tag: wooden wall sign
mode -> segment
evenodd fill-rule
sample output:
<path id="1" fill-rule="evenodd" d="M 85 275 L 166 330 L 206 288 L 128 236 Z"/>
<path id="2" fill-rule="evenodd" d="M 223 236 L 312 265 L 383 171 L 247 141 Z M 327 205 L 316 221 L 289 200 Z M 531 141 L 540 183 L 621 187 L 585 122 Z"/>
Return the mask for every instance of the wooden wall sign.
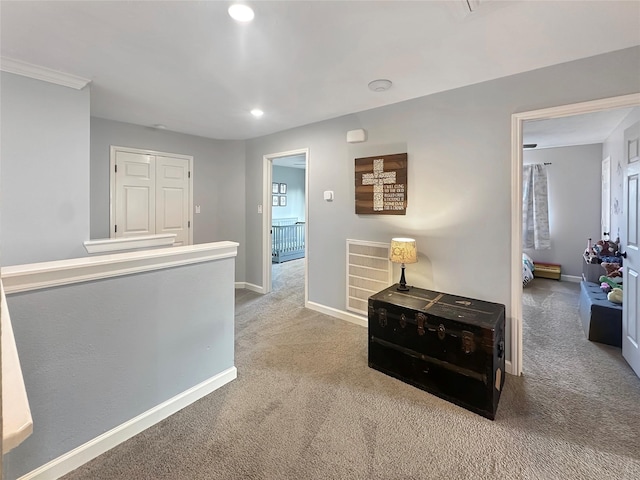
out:
<path id="1" fill-rule="evenodd" d="M 364 214 L 406 215 L 407 202 L 407 153 L 396 154 L 362 158 L 355 159 L 355 214 Z"/>

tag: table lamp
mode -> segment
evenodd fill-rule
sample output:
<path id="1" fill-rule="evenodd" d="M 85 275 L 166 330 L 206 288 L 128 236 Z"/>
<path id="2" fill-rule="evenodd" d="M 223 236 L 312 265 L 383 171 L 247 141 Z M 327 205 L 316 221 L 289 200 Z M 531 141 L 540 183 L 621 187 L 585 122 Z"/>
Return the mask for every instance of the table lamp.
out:
<path id="1" fill-rule="evenodd" d="M 405 274 L 405 264 L 417 262 L 417 255 L 416 240 L 409 238 L 392 238 L 390 249 L 390 260 L 394 263 L 401 263 L 401 275 L 400 282 L 397 288 L 398 291 L 409 291 L 411 287 L 406 285 Z"/>

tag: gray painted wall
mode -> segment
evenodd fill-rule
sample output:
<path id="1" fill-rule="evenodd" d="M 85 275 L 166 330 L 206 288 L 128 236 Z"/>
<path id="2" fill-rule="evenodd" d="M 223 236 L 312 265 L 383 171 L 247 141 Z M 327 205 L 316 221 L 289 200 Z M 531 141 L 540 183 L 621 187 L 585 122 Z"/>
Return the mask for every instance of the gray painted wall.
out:
<path id="1" fill-rule="evenodd" d="M 588 238 L 599 239 L 600 224 L 602 144 L 587 145 L 524 151 L 523 164 L 551 162 L 548 169 L 549 220 L 550 222 L 551 250 L 525 250 L 534 261 L 562 264 L 562 275 L 582 276 L 582 253 L 586 247 Z"/>
<path id="2" fill-rule="evenodd" d="M 640 107 L 632 109 L 632 111 L 611 134 L 603 144 L 603 159 L 610 155 L 611 174 L 610 178 L 611 196 L 610 202 L 611 206 L 610 224 L 611 236 L 612 240 L 616 239 L 618 230 L 620 233 L 621 244 L 626 244 L 627 233 L 625 227 L 624 221 L 623 200 L 623 193 L 624 173 L 626 169 L 626 162 L 624 154 L 624 130 L 640 120 Z"/>
<path id="3" fill-rule="evenodd" d="M 309 229 L 308 250 L 309 300 L 345 311 L 345 239 L 350 238 L 388 242 L 393 235 L 412 235 L 417 241 L 420 262 L 407 268 L 408 282 L 415 285 L 505 304 L 510 312 L 511 184 L 511 117 L 513 113 L 632 93 L 639 91 L 640 48 L 632 48 L 508 77 L 305 126 L 247 141 L 247 264 L 246 281 L 260 286 L 262 279 L 262 222 L 255 206 L 261 202 L 263 188 L 262 155 L 309 147 Z M 360 128 L 367 130 L 369 149 L 382 153 L 404 143 L 408 154 L 408 207 L 406 216 L 359 216 L 354 213 L 354 154 L 345 141 L 346 131 Z M 323 190 L 335 190 L 335 200 L 329 203 L 322 200 Z"/>
<path id="4" fill-rule="evenodd" d="M 283 218 L 291 218 L 296 217 L 300 222 L 305 222 L 305 170 L 303 169 L 289 167 L 273 166 L 272 173 L 272 182 L 283 183 L 287 184 L 287 205 L 283 207 L 279 206 L 272 209 L 272 219 Z"/>
<path id="5" fill-rule="evenodd" d="M 194 157 L 194 192 L 193 243 L 204 243 L 227 240 L 239 242 L 236 266 L 236 281 L 243 281 L 245 269 L 245 182 L 244 141 L 216 140 L 98 118 L 91 116 L 91 239 L 109 238 L 109 158 L 111 145 L 190 155 Z M 201 214 L 195 214 L 195 205 L 201 205 Z"/>
<path id="6" fill-rule="evenodd" d="M 215 261 L 67 286 L 11 295 L 7 298 L 34 423 L 33 434 L 4 458 L 5 478 L 14 479 L 36 468 L 234 365 L 234 286 L 229 280 L 234 270 L 234 258 Z"/>
<path id="7" fill-rule="evenodd" d="M 2 208 L 0 245 L 3 265 L 11 265 L 72 258 L 87 255 L 82 243 L 89 238 L 89 126 L 90 93 L 88 87 L 80 91 L 1 71 L 0 94 L 2 100 L 0 108 L 1 121 L 0 132 L 2 140 L 0 148 L 2 175 L 0 183 L 0 201 Z"/>

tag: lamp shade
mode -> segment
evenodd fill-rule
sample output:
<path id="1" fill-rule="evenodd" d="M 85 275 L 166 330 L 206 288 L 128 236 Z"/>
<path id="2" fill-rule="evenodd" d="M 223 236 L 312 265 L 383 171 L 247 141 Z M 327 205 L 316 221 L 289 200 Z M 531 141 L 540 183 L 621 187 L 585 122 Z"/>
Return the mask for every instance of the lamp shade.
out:
<path id="1" fill-rule="evenodd" d="M 417 255 L 416 240 L 409 238 L 394 238 L 391 240 L 390 253 L 390 260 L 395 263 L 403 263 L 405 264 L 417 262 Z"/>

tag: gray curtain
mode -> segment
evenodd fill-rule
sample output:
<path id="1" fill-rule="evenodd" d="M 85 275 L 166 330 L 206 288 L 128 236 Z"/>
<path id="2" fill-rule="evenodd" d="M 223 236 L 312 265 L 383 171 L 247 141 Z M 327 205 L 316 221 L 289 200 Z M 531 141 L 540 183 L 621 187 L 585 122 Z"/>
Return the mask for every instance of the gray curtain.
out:
<path id="1" fill-rule="evenodd" d="M 550 249 L 549 217 L 548 208 L 547 167 L 543 163 L 523 166 L 523 223 L 522 228 L 523 248 L 541 250 Z"/>

